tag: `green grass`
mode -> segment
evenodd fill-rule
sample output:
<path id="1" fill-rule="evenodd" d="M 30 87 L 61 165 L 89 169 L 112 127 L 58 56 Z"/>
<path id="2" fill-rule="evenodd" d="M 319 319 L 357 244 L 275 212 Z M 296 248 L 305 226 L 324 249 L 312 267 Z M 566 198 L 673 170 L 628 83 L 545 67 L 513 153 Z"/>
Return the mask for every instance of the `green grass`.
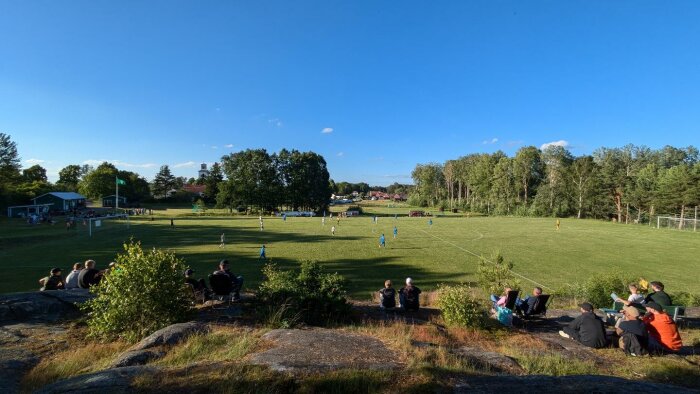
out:
<path id="1" fill-rule="evenodd" d="M 386 208 L 386 203 L 375 203 L 365 210 L 385 209 L 387 213 L 374 226 L 369 216 L 342 219 L 335 237 L 330 235 L 331 220 L 322 227 L 320 218 L 265 218 L 265 231 L 259 231 L 258 217 L 232 216 L 192 216 L 189 209 L 158 210 L 152 222 L 149 217 L 132 218 L 129 231 L 123 227 L 108 228 L 90 238 L 82 225 L 69 233 L 62 223 L 55 225 L 28 226 L 19 220 L 3 219 L 0 223 L 0 265 L 3 269 L 0 288 L 4 292 L 38 289 L 37 280 L 46 275 L 52 266 L 63 267 L 65 276 L 74 262 L 94 258 L 103 269 L 121 249 L 121 244 L 131 236 L 142 241 L 145 248 L 160 247 L 172 250 L 197 271 L 195 276 L 204 277 L 214 269 L 221 258 L 232 261 L 232 270 L 246 277 L 246 287 L 255 289 L 261 278 L 258 251 L 261 244 L 266 244 L 268 257 L 282 266 L 290 266 L 303 259 L 315 259 L 350 279 L 351 296 L 365 300 L 389 278 L 400 284 L 406 276 L 411 276 L 423 290 L 434 290 L 439 283 L 472 282 L 476 280 L 477 254 L 489 255 L 498 250 L 515 263 L 514 271 L 552 289 L 587 278 L 597 272 L 619 269 L 652 280 L 662 280 L 671 293 L 682 291 L 700 293 L 700 283 L 695 279 L 700 248 L 700 233 L 659 230 L 645 226 L 625 225 L 589 220 L 562 219 L 561 231 L 554 230 L 554 218 L 464 217 L 457 215 L 434 218 L 432 229 L 424 218 L 393 217 L 393 210 L 408 210 L 405 206 Z M 383 232 L 387 238 L 387 249 L 378 249 L 378 237 Z M 220 232 L 226 232 L 227 246 L 223 250 L 218 248 Z M 392 239 L 392 227 L 398 225 L 399 238 Z M 175 228 L 170 228 L 170 217 L 175 219 Z M 523 286 L 532 285 L 523 279 Z"/>

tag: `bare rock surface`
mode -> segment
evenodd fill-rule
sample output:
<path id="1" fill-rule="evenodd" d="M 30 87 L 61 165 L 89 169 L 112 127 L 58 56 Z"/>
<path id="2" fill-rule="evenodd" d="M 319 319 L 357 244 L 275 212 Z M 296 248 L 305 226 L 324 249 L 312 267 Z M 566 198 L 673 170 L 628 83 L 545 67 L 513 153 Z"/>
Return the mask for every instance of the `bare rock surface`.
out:
<path id="1" fill-rule="evenodd" d="M 158 368 L 147 366 L 132 366 L 130 367 L 116 368 L 80 375 L 51 384 L 46 386 L 37 392 L 46 394 L 57 393 L 73 393 L 90 394 L 119 393 L 128 393 L 133 391 L 130 387 L 132 379 L 140 374 L 156 373 Z"/>
<path id="2" fill-rule="evenodd" d="M 251 355 L 248 361 L 253 364 L 266 365 L 277 371 L 304 372 L 320 372 L 333 370 L 353 368 L 358 369 L 381 370 L 397 368 L 396 357 L 380 340 L 368 336 L 336 330 L 316 328 L 307 330 L 293 329 L 278 329 L 269 332 L 262 337 L 272 342 L 273 347 L 265 351 Z"/>
<path id="3" fill-rule="evenodd" d="M 210 331 L 209 326 L 196 322 L 187 322 L 174 324 L 157 331 L 148 336 L 132 347 L 128 350 L 133 351 L 142 350 L 162 345 L 173 345 L 180 342 L 189 336 L 196 333 L 205 333 Z"/>
<path id="4" fill-rule="evenodd" d="M 0 352 L 0 392 L 5 393 L 10 393 L 19 392 L 20 381 L 25 372 L 27 371 L 39 362 L 39 358 L 32 352 L 18 348 L 8 348 L 4 347 Z"/>
<path id="5" fill-rule="evenodd" d="M 139 365 L 143 365 L 149 362 L 163 357 L 166 353 L 162 351 L 148 350 L 133 350 L 131 351 L 127 351 L 123 353 L 115 360 L 114 360 L 110 366 L 110 368 L 116 368 Z"/>
<path id="6" fill-rule="evenodd" d="M 610 376 L 584 375 L 560 376 L 562 377 L 530 375 L 531 376 L 469 377 L 456 384 L 454 392 L 459 393 L 539 393 L 579 393 L 583 394 L 594 393 L 652 393 L 656 394 L 667 393 L 697 393 L 698 391 L 671 385 L 630 380 Z"/>
<path id="7" fill-rule="evenodd" d="M 64 319 L 72 319 L 80 316 L 78 305 L 94 297 L 86 290 L 56 290 L 54 291 L 14 293 L 10 294 L 0 295 L 0 325 L 16 322 L 30 321 L 39 322 L 52 322 Z"/>
<path id="8" fill-rule="evenodd" d="M 522 367 L 513 359 L 500 353 L 488 351 L 479 348 L 471 347 L 461 347 L 453 351 L 454 354 L 464 358 L 473 364 L 483 369 L 486 369 L 496 373 L 515 374 L 521 374 L 525 373 Z"/>

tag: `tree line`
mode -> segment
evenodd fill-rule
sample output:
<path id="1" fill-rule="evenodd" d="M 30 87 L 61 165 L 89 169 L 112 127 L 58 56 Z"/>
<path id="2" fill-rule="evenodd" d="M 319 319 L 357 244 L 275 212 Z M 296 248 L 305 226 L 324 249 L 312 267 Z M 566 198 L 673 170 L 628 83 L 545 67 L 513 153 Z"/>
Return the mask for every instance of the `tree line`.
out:
<path id="1" fill-rule="evenodd" d="M 129 202 L 144 202 L 156 200 L 191 202 L 193 197 L 190 193 L 180 191 L 185 184 L 204 185 L 207 202 L 232 209 L 275 210 L 286 208 L 318 211 L 326 208 L 331 194 L 330 181 L 325 159 L 316 153 L 283 150 L 278 153 L 270 154 L 263 149 L 251 149 L 223 156 L 220 163 L 214 163 L 208 175 L 195 179 L 174 176 L 168 165 L 162 165 L 151 183 L 135 172 L 120 170 L 112 163 L 104 162 L 96 166 L 72 164 L 60 169 L 58 181 L 54 184 L 48 181 L 45 169 L 37 164 L 23 170 L 16 144 L 7 134 L 0 133 L 0 206 L 29 204 L 31 199 L 51 191 L 76 191 L 94 200 L 115 193 L 116 177 L 126 182 L 119 189 L 120 196 L 126 197 Z M 173 190 L 178 192 L 171 196 Z"/>
<path id="2" fill-rule="evenodd" d="M 601 147 L 591 154 L 575 157 L 564 147 L 552 146 L 542 149 L 530 146 L 520 148 L 512 158 L 501 152 L 471 154 L 441 163 L 417 164 L 411 175 L 416 185 L 409 198 L 409 204 L 447 209 L 456 208 L 496 215 L 546 216 L 588 218 L 610 218 L 620 222 L 642 222 L 657 214 L 677 214 L 682 218 L 688 216 L 688 208 L 700 204 L 700 165 L 697 148 L 690 146 L 683 148 L 668 146 L 658 149 L 630 144 L 620 148 Z"/>

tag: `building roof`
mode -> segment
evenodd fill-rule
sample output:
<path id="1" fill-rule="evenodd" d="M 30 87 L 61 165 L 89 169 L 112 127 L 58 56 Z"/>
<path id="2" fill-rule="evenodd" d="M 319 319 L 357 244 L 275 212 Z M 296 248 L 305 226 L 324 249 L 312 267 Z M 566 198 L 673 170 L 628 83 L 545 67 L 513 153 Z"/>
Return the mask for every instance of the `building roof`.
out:
<path id="1" fill-rule="evenodd" d="M 36 197 L 32 200 L 35 200 L 41 197 L 48 195 L 52 195 L 59 198 L 63 200 L 73 200 L 86 199 L 86 197 L 78 193 L 72 192 L 50 192 Z"/>
<path id="2" fill-rule="evenodd" d="M 188 192 L 195 193 L 204 193 L 206 190 L 206 185 L 184 185 L 182 189 Z"/>
<path id="3" fill-rule="evenodd" d="M 111 197 L 116 197 L 116 195 L 110 195 L 102 197 L 102 199 L 113 198 Z M 126 197 L 124 196 L 119 196 L 119 199 L 126 199 Z"/>

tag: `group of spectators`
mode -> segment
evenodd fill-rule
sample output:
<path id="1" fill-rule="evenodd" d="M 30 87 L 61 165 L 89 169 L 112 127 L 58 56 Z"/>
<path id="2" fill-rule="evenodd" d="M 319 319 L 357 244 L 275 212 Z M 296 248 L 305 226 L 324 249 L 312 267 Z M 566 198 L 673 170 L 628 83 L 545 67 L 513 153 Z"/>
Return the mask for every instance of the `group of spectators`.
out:
<path id="1" fill-rule="evenodd" d="M 380 298 L 380 308 L 387 310 L 394 310 L 396 307 L 396 297 L 398 293 L 399 307 L 402 310 L 411 310 L 415 311 L 419 310 L 420 305 L 419 298 L 421 291 L 418 287 L 414 285 L 411 277 L 405 279 L 405 286 L 401 288 L 398 292 L 393 288 L 391 280 L 386 280 L 383 288 L 378 291 Z"/>
<path id="2" fill-rule="evenodd" d="M 667 314 L 663 307 L 672 306 L 672 299 L 664 290 L 664 285 L 659 281 L 649 283 L 652 290 L 646 297 L 640 294 L 637 284 L 629 284 L 630 295 L 627 300 L 619 299 L 615 301 L 625 304 L 615 322 L 615 329 L 611 339 L 613 343 L 617 341 L 618 346 L 629 355 L 637 356 L 649 353 L 671 353 L 679 351 L 683 344 L 677 327 L 672 317 Z M 561 336 L 575 340 L 586 346 L 594 348 L 601 348 L 607 346 L 609 342 L 604 323 L 594 312 L 593 306 L 587 302 L 578 305 L 582 313 L 559 333 Z"/>
<path id="3" fill-rule="evenodd" d="M 230 263 L 226 259 L 219 261 L 218 269 L 209 275 L 209 281 L 212 289 L 208 288 L 204 279 L 196 279 L 194 276 L 195 271 L 190 268 L 186 269 L 184 273 L 185 279 L 185 283 L 191 287 L 196 295 L 202 295 L 205 300 L 213 298 L 215 296 L 231 296 L 233 301 L 240 301 L 240 293 L 243 283 L 243 277 L 235 274 L 230 270 Z"/>
<path id="4" fill-rule="evenodd" d="M 104 270 L 97 270 L 95 267 L 97 263 L 93 260 L 87 260 L 83 263 L 78 262 L 73 265 L 73 269 L 64 279 L 62 275 L 62 269 L 57 267 L 50 270 L 49 276 L 40 279 L 41 291 L 50 290 L 62 290 L 87 289 L 98 284 L 107 272 L 115 266 L 115 263 L 110 263 L 109 268 Z"/>

